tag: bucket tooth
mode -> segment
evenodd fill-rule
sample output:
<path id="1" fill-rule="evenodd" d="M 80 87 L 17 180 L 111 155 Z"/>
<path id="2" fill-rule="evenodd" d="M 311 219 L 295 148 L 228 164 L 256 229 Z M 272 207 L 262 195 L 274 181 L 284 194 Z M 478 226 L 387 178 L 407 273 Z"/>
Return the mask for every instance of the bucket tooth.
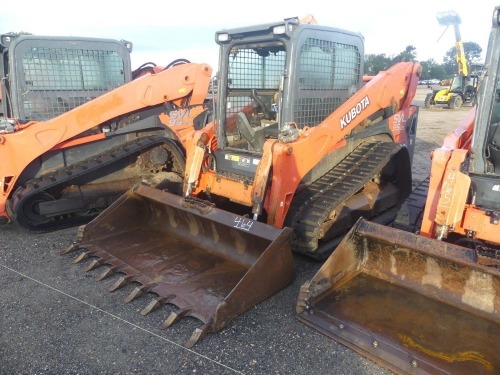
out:
<path id="1" fill-rule="evenodd" d="M 60 255 L 65 255 L 70 253 L 76 251 L 82 247 L 81 244 L 75 243 L 69 246 L 64 250 L 60 252 Z"/>
<path id="2" fill-rule="evenodd" d="M 107 269 L 95 278 L 96 281 L 100 281 L 112 275 L 117 272 L 117 267 L 108 267 Z"/>
<path id="3" fill-rule="evenodd" d="M 93 270 L 99 267 L 104 264 L 104 260 L 100 259 L 95 259 L 85 268 L 84 272 L 88 272 Z"/>
<path id="4" fill-rule="evenodd" d="M 184 317 L 190 310 L 188 309 L 184 309 L 176 312 L 171 312 L 171 313 L 165 322 L 161 325 L 160 329 L 165 329 L 170 327 L 174 324 L 176 323 Z"/>
<path id="5" fill-rule="evenodd" d="M 156 298 L 151 301 L 140 313 L 140 314 L 144 316 L 157 309 L 164 304 L 170 299 L 174 297 L 172 296 L 164 298 Z"/>
<path id="6" fill-rule="evenodd" d="M 88 251 L 80 254 L 73 262 L 75 264 L 80 263 L 80 262 L 89 258 L 91 254 L 90 251 Z"/>
<path id="7" fill-rule="evenodd" d="M 131 276 L 124 276 L 119 278 L 108 290 L 111 292 L 113 292 L 118 289 L 123 287 L 131 282 L 132 278 Z"/>
<path id="8" fill-rule="evenodd" d="M 195 330 L 188 341 L 186 342 L 185 347 L 190 348 L 191 348 L 195 345 L 209 332 L 211 325 L 211 323 L 206 323 L 208 324 L 204 324 L 201 328 L 196 328 Z"/>
<path id="9" fill-rule="evenodd" d="M 144 286 L 139 286 L 141 287 L 136 287 L 124 300 L 123 302 L 125 303 L 129 303 L 143 295 L 147 290 L 145 289 L 148 289 Z"/>

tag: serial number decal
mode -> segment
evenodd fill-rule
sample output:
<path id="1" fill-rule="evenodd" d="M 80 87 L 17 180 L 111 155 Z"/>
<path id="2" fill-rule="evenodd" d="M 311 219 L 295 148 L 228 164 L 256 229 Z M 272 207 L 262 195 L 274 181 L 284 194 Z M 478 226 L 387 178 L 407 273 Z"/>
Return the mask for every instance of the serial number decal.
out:
<path id="1" fill-rule="evenodd" d="M 405 127 L 406 120 L 404 114 L 395 114 L 394 117 L 393 127 L 393 131 L 397 132 L 400 131 L 404 131 Z"/>
<path id="2" fill-rule="evenodd" d="M 178 126 L 183 125 L 185 119 L 189 119 L 189 110 L 174 110 L 169 112 L 169 125 L 172 126 Z"/>
<path id="3" fill-rule="evenodd" d="M 370 101 L 368 97 L 369 96 L 366 96 L 363 98 L 344 115 L 340 120 L 340 128 L 343 129 L 347 126 L 365 109 L 370 105 Z"/>
<path id="4" fill-rule="evenodd" d="M 253 220 L 240 217 L 236 217 L 234 220 L 234 227 L 237 228 L 247 231 L 251 231 L 250 230 L 253 224 Z"/>

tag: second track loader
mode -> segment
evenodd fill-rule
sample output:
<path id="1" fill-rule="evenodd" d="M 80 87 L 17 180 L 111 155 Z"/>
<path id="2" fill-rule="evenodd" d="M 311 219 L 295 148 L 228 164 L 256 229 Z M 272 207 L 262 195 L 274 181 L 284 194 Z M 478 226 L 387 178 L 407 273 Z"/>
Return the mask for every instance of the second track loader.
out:
<path id="1" fill-rule="evenodd" d="M 500 6 L 494 12 L 486 62 L 487 71 L 479 86 L 479 101 L 457 128 L 446 137 L 443 146 L 433 151 L 430 177 L 408 199 L 394 223 L 394 228 L 383 226 L 360 219 L 314 277 L 302 287 L 297 304 L 298 319 L 398 373 L 419 374 L 499 374 L 500 368 L 500 122 Z"/>
<path id="2" fill-rule="evenodd" d="M 167 181 L 171 191 L 181 186 L 185 158 L 182 141 L 187 132 L 206 123 L 206 99 L 212 71 L 207 65 L 190 64 L 184 59 L 175 60 L 164 68 L 146 64 L 131 72 L 130 55 L 132 46 L 130 42 L 96 38 L 36 36 L 36 35 L 0 34 L 0 161 L 0 224 L 16 223 L 30 230 L 46 231 L 87 222 L 138 182 L 143 181 L 153 185 Z"/>
<path id="3" fill-rule="evenodd" d="M 420 64 L 411 62 L 400 63 L 374 77 L 365 84 L 363 80 L 364 42 L 361 35 L 292 18 L 279 22 L 216 32 L 216 38 L 220 51 L 214 121 L 191 133 L 186 139 L 186 162 L 182 195 L 140 186 L 131 191 L 81 230 L 77 242 L 67 250 L 86 249 L 79 258 L 94 257 L 91 267 L 107 264 L 111 271 L 124 274 L 123 281 L 138 282 L 138 294 L 151 291 L 156 297 L 150 306 L 177 305 L 180 311 L 167 320 L 167 327 L 185 315 L 198 318 L 203 324 L 187 343 L 191 346 L 205 333 L 220 330 L 233 318 L 291 283 L 295 273 L 290 251 L 323 260 L 358 218 L 363 217 L 383 223 L 390 223 L 411 190 L 411 163 L 418 116 L 418 107 L 411 105 L 420 75 Z"/>

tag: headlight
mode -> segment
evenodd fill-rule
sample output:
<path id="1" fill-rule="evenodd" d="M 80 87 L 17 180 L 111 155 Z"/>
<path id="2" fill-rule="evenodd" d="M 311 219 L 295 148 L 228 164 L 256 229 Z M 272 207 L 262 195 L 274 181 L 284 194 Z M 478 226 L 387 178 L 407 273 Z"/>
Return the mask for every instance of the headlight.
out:
<path id="1" fill-rule="evenodd" d="M 221 33 L 217 34 L 217 41 L 223 43 L 228 42 L 230 39 L 229 34 L 225 33 Z"/>
<path id="2" fill-rule="evenodd" d="M 277 35 L 281 35 L 286 33 L 286 26 L 284 25 L 278 25 L 280 26 L 275 26 L 273 29 L 273 34 Z"/>

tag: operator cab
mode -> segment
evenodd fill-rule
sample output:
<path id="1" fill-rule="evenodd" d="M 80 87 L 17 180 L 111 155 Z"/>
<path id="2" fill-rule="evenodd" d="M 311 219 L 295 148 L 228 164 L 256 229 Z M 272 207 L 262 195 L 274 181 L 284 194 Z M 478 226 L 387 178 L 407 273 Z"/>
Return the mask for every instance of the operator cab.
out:
<path id="1" fill-rule="evenodd" d="M 285 142 L 295 139 L 301 129 L 318 125 L 362 86 L 364 48 L 362 35 L 344 30 L 311 24 L 301 24 L 296 17 L 275 23 L 216 32 L 216 40 L 220 47 L 219 60 L 218 95 L 216 115 L 218 150 L 214 152 L 217 172 L 243 176 L 252 180 L 261 158 L 264 144 L 267 139 L 278 139 Z"/>
<path id="2" fill-rule="evenodd" d="M 500 186 L 499 182 L 500 172 L 500 56 L 497 54 L 491 54 L 487 59 L 489 68 L 487 73 L 483 76 L 479 87 L 480 91 L 473 137 L 469 169 L 469 175 L 471 179 L 472 190 L 471 195 L 474 202 L 478 207 L 483 207 L 491 211 L 492 220 L 500 218 Z"/>
<path id="3" fill-rule="evenodd" d="M 0 35 L 0 66 L 1 92 L 5 101 L 0 98 L 1 106 L 0 113 L 6 117 L 15 118 L 23 122 L 49 120 L 116 88 L 131 81 L 131 69 L 130 54 L 132 50 L 132 42 L 107 39 L 26 35 L 8 33 Z"/>
<path id="4" fill-rule="evenodd" d="M 492 110 L 491 118 L 489 122 L 490 126 L 489 127 L 487 138 L 486 155 L 486 159 L 489 165 L 489 170 L 495 173 L 500 175 L 500 80 L 497 78 L 495 97 Z"/>
<path id="5" fill-rule="evenodd" d="M 476 73 L 471 75 L 465 76 L 458 75 L 454 77 L 451 83 L 450 88 L 450 92 L 460 94 L 463 98 L 463 102 L 474 102 L 477 95 L 477 89 L 479 77 Z"/>

